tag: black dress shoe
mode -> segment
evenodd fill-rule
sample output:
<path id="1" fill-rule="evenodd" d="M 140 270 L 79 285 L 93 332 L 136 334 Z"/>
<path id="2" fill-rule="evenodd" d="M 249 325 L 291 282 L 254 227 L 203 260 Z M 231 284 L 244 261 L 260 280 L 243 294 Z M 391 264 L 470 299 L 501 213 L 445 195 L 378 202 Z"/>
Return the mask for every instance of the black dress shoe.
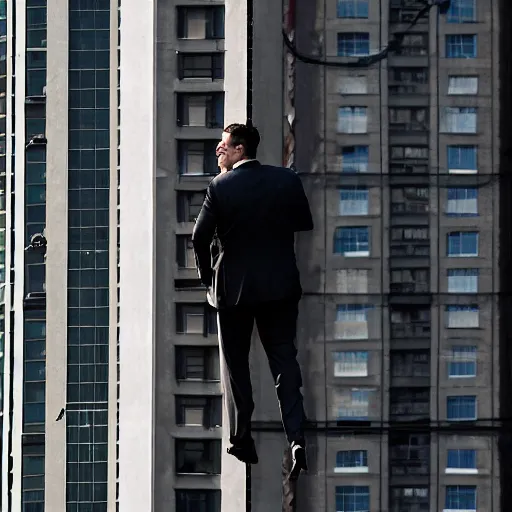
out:
<path id="1" fill-rule="evenodd" d="M 292 447 L 292 458 L 293 462 L 289 477 L 291 481 L 292 480 L 296 480 L 299 476 L 302 470 L 307 471 L 306 451 L 304 446 L 300 444 L 293 444 Z"/>
<path id="2" fill-rule="evenodd" d="M 235 444 L 227 448 L 227 453 L 234 456 L 242 462 L 248 464 L 257 464 L 259 460 L 258 457 L 255 446 L 254 441 L 250 440 L 252 441 L 246 443 L 240 444 Z"/>

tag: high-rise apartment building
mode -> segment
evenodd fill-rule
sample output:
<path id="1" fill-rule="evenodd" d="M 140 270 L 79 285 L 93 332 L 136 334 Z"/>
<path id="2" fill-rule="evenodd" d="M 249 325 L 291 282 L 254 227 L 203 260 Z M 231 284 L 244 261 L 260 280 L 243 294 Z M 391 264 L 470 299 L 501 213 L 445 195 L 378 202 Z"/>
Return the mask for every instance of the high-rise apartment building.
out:
<path id="1" fill-rule="evenodd" d="M 0 3 L 0 182 L 4 200 L 0 207 L 0 357 L 2 377 L 2 512 L 132 512 L 234 512 L 245 508 L 245 467 L 224 451 L 217 325 L 197 276 L 189 237 L 209 182 L 217 172 L 214 150 L 225 124 L 245 121 L 248 105 L 262 136 L 259 158 L 271 164 L 294 165 L 302 177 L 314 214 L 315 232 L 297 235 L 297 250 L 304 291 L 297 339 L 303 374 L 310 472 L 299 480 L 297 511 L 332 510 L 339 512 L 507 511 L 507 435 L 498 436 L 498 416 L 507 416 L 510 367 L 508 309 L 511 205 L 505 176 L 511 155 L 506 138 L 510 113 L 508 5 L 504 0 L 453 0 L 445 16 L 435 8 L 407 29 L 425 3 L 412 0 L 285 0 L 158 0 L 10 0 Z M 282 491 L 281 465 L 286 447 L 267 361 L 255 338 L 252 362 L 255 402 L 254 431 L 261 462 L 252 468 L 252 511 L 279 510 Z M 341 67 L 380 51 L 394 35 L 407 30 L 400 49 L 372 67 Z M 281 27 L 300 53 L 341 66 L 302 63 L 286 50 Z M 249 89 L 247 67 L 252 65 L 253 83 Z"/>

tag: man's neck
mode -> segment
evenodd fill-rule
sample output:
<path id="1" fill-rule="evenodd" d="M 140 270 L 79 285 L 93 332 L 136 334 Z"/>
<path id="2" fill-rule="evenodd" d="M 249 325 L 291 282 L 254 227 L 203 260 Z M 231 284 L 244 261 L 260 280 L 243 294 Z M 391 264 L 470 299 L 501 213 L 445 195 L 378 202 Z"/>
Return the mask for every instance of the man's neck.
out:
<path id="1" fill-rule="evenodd" d="M 240 166 L 241 165 L 248 162 L 256 160 L 257 159 L 251 158 L 245 158 L 241 160 L 240 160 L 234 164 L 232 168 L 233 170 Z"/>

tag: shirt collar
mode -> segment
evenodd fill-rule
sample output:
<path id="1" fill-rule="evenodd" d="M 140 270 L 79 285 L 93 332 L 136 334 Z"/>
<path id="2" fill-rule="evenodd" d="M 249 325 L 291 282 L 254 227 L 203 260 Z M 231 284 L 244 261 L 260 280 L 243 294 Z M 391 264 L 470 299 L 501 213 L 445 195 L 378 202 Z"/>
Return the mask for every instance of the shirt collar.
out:
<path id="1" fill-rule="evenodd" d="M 240 165 L 245 164 L 247 163 L 256 161 L 256 159 L 244 159 L 246 160 L 241 160 L 235 163 L 232 168 L 233 170 L 240 166 Z"/>

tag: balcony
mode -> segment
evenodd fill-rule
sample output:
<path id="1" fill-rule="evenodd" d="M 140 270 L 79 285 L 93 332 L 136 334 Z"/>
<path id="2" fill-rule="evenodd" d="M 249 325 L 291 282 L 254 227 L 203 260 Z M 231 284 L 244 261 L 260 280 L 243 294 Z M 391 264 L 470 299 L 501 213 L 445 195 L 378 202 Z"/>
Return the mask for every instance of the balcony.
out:
<path id="1" fill-rule="evenodd" d="M 414 306 L 401 306 L 391 308 L 391 335 L 392 339 L 419 338 L 430 338 L 431 331 L 430 318 L 430 308 Z"/>
<path id="2" fill-rule="evenodd" d="M 391 388 L 390 393 L 390 421 L 425 421 L 429 419 L 430 415 L 430 387 L 423 388 Z"/>

